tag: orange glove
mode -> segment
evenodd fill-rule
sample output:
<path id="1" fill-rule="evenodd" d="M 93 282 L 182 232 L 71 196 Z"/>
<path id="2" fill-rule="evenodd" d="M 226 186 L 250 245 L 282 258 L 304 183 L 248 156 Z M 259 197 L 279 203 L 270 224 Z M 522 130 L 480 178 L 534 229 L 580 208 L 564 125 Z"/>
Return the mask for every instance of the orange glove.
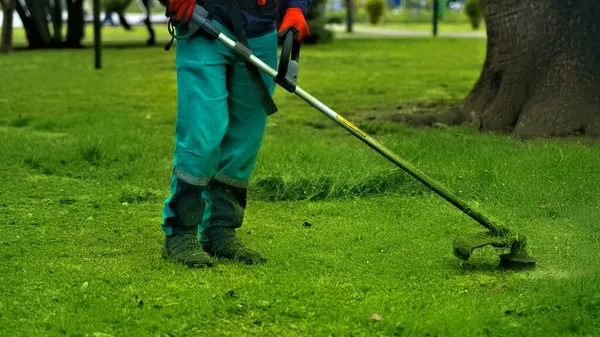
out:
<path id="1" fill-rule="evenodd" d="M 196 4 L 196 0 L 168 0 L 168 8 L 169 16 L 172 18 L 173 24 L 177 24 L 183 21 L 184 23 L 188 22 L 191 18 Z"/>
<path id="2" fill-rule="evenodd" d="M 280 28 L 278 32 L 280 33 L 291 27 L 295 28 L 298 31 L 297 40 L 300 41 L 306 37 L 309 33 L 309 28 L 303 13 L 301 9 L 297 8 L 290 8 L 286 10 Z"/>

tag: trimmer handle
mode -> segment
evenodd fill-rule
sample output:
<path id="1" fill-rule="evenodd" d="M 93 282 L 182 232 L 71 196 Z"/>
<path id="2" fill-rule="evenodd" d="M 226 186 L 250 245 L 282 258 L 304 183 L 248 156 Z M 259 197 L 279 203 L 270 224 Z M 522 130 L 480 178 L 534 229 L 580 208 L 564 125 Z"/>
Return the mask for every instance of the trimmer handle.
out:
<path id="1" fill-rule="evenodd" d="M 199 30 L 205 34 L 207 38 L 216 39 L 222 32 L 212 23 L 210 19 L 210 15 L 208 11 L 200 5 L 196 4 L 191 18 L 189 22 L 184 22 L 185 20 L 179 23 L 190 26 L 190 33 L 194 32 Z M 168 0 L 159 0 L 160 4 L 167 8 L 168 8 Z"/>
<path id="2" fill-rule="evenodd" d="M 203 7 L 197 4 L 196 4 L 190 21 L 198 26 L 198 29 L 204 33 L 205 33 L 208 38 L 215 39 L 221 34 L 221 31 L 214 25 L 210 19 L 210 15 L 208 11 Z"/>
<path id="3" fill-rule="evenodd" d="M 295 28 L 291 27 L 284 31 L 279 35 L 282 41 L 282 50 L 278 69 L 278 73 L 276 78 L 276 82 L 289 92 L 293 92 L 296 88 L 299 66 L 299 59 L 301 42 L 297 40 L 298 31 Z"/>

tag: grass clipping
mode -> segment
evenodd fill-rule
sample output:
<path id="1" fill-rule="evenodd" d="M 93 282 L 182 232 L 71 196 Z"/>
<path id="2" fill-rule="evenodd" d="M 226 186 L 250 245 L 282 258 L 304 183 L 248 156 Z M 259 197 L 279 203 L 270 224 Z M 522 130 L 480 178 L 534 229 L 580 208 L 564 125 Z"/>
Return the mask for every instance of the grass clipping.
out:
<path id="1" fill-rule="evenodd" d="M 337 177 L 322 176 L 315 178 L 298 177 L 286 178 L 281 176 L 258 178 L 251 187 L 254 197 L 259 200 L 272 201 L 296 201 L 303 200 L 318 201 L 371 196 L 377 196 L 397 194 L 406 195 L 419 195 L 427 191 L 424 187 L 397 170 L 376 174 L 366 178 L 344 179 Z"/>

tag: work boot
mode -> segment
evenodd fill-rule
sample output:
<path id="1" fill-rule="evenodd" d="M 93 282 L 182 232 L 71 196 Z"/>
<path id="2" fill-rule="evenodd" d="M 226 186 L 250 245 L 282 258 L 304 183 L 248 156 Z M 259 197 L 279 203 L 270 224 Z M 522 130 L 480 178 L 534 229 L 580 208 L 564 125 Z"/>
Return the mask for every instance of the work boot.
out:
<path id="1" fill-rule="evenodd" d="M 212 262 L 210 256 L 204 251 L 202 246 L 198 240 L 196 233 L 188 233 L 184 234 L 179 234 L 166 236 L 162 251 L 162 255 L 164 259 L 170 260 L 181 263 L 190 268 L 199 268 L 207 266 L 212 266 Z"/>
<path id="2" fill-rule="evenodd" d="M 205 251 L 212 255 L 245 263 L 251 265 L 265 263 L 267 260 L 259 253 L 243 245 L 237 237 L 234 229 L 222 227 L 218 227 L 216 228 L 210 228 L 206 230 L 206 234 L 208 241 L 202 243 Z"/>
<path id="3" fill-rule="evenodd" d="M 205 208 L 205 203 L 202 197 L 202 193 L 207 186 L 199 186 L 190 184 L 178 178 L 174 178 L 172 188 L 173 195 L 167 199 L 163 211 L 166 216 L 163 223 L 163 227 L 166 235 L 165 241 L 162 251 L 163 258 L 181 263 L 191 268 L 207 266 L 212 265 L 210 257 L 203 249 L 198 239 L 198 225 L 201 223 Z"/>
<path id="4" fill-rule="evenodd" d="M 206 217 L 201 230 L 201 242 L 205 251 L 214 256 L 225 258 L 250 264 L 264 263 L 266 260 L 261 254 L 244 246 L 236 236 L 235 229 L 241 227 L 243 221 L 247 199 L 247 192 L 246 188 L 234 186 L 215 180 L 210 183 L 206 192 L 208 200 L 208 217 Z"/>

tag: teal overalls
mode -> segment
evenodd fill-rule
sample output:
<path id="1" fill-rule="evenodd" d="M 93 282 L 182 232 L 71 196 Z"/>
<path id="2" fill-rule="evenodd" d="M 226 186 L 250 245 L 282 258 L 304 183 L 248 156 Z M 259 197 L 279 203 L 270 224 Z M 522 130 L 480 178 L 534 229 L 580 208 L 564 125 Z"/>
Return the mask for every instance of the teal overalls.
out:
<path id="1" fill-rule="evenodd" d="M 198 35 L 188 39 L 176 41 L 176 67 L 178 92 L 174 155 L 170 196 L 164 201 L 162 230 L 167 235 L 198 231 L 202 243 L 210 241 L 210 230 L 219 227 L 237 228 L 241 226 L 245 212 L 248 181 L 253 170 L 262 141 L 266 126 L 267 115 L 253 86 L 244 63 L 233 55 L 221 42 Z M 273 19 L 272 30 L 248 35 L 248 45 L 255 55 L 273 68 L 277 69 L 277 35 Z M 235 40 L 235 35 L 225 24 L 212 20 L 223 33 Z M 275 85 L 273 79 L 260 72 L 270 94 L 274 93 Z M 185 34 L 182 29 L 178 34 Z"/>

